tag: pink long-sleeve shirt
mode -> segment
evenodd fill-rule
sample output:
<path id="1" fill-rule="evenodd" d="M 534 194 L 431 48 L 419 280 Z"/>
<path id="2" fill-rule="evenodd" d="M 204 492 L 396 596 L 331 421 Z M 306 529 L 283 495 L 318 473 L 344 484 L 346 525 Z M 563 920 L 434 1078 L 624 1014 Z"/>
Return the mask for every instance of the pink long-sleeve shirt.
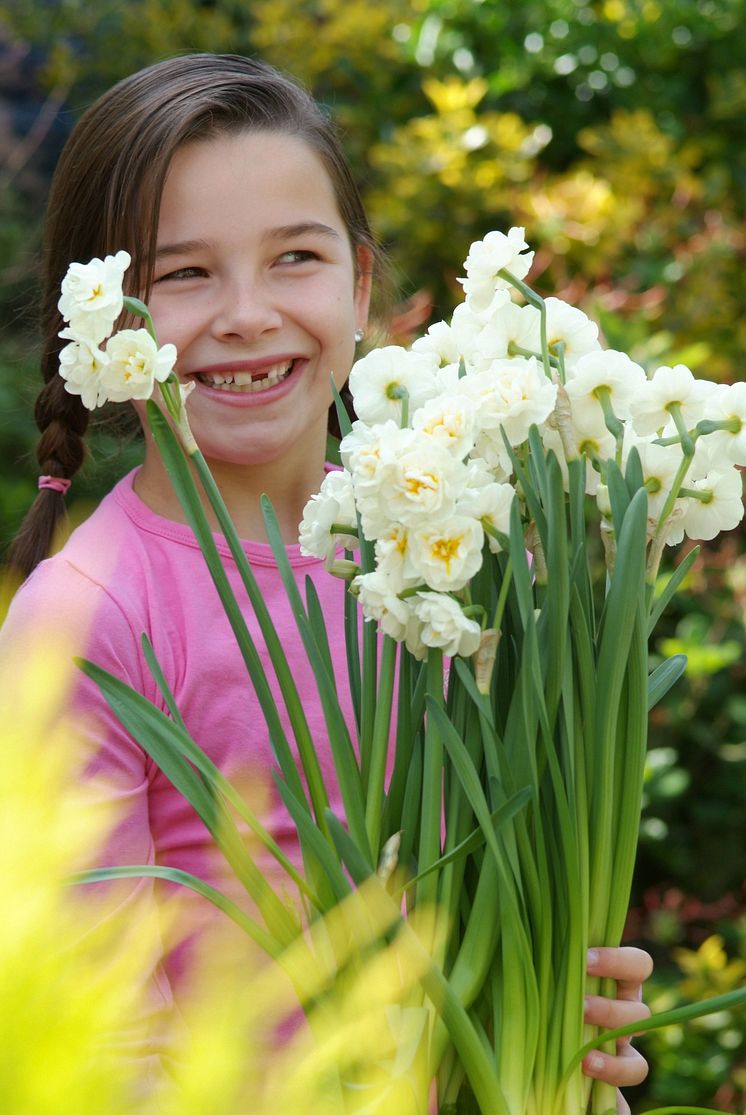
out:
<path id="1" fill-rule="evenodd" d="M 190 734 L 226 776 L 242 790 L 283 850 L 298 861 L 297 835 L 269 774 L 277 767 L 264 718 L 227 619 L 191 529 L 153 513 L 134 493 L 132 472 L 119 483 L 56 555 L 41 564 L 16 594 L 0 635 L 0 656 L 12 673 L 35 639 L 64 638 L 71 656 L 80 653 L 119 677 L 163 710 L 165 706 L 143 658 L 140 635 L 147 633 Z M 210 836 L 188 803 L 119 723 L 94 683 L 77 673 L 74 685 L 74 707 L 84 715 L 89 774 L 98 794 L 123 810 L 121 822 L 102 856 L 107 864 L 156 863 L 182 868 L 241 898 L 230 872 L 215 853 Z M 302 699 L 334 811 L 341 817 L 342 809 L 316 685 L 269 545 L 247 542 L 244 547 L 281 640 Z M 289 546 L 288 556 L 302 594 L 307 576 L 314 582 L 325 617 L 340 696 L 349 726 L 354 723 L 348 692 L 343 630 L 344 583 L 328 575 L 320 560 L 302 555 L 298 546 Z M 267 672 L 292 747 L 292 734 L 264 643 L 225 540 L 216 535 L 218 548 Z M 167 1007 L 173 988 L 184 974 L 184 949 L 175 949 L 150 975 Z M 152 893 L 151 881 L 132 882 L 125 901 L 141 901 Z M 284 883 L 284 875 L 267 854 L 252 848 L 275 883 Z M 190 902 L 195 911 L 204 900 Z"/>

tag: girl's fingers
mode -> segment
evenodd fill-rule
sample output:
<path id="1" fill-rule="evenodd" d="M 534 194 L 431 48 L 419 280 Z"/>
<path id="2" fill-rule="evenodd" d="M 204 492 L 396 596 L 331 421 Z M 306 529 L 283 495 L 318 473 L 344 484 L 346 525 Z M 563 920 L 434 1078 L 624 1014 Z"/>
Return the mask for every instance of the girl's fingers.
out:
<path id="1" fill-rule="evenodd" d="M 631 1115 L 631 1109 L 620 1092 L 617 1092 L 617 1115 Z"/>
<path id="2" fill-rule="evenodd" d="M 639 1052 L 627 1042 L 619 1043 L 617 1054 L 612 1055 L 596 1050 L 588 1054 L 582 1061 L 583 1072 L 587 1075 L 618 1087 L 627 1087 L 640 1084 L 646 1077 L 648 1072 L 648 1064 Z"/>
<path id="3" fill-rule="evenodd" d="M 585 1021 L 602 1029 L 612 1029 L 647 1019 L 651 1013 L 648 1007 L 638 1000 L 610 999 L 599 996 L 587 996 L 585 1000 Z"/>
<path id="4" fill-rule="evenodd" d="M 592 948 L 588 951 L 587 964 L 587 971 L 589 975 L 617 980 L 618 989 L 617 994 L 618 999 L 637 1000 L 641 999 L 641 984 L 652 974 L 653 962 L 649 954 L 643 950 L 635 947 L 626 946 L 617 948 L 609 947 Z"/>

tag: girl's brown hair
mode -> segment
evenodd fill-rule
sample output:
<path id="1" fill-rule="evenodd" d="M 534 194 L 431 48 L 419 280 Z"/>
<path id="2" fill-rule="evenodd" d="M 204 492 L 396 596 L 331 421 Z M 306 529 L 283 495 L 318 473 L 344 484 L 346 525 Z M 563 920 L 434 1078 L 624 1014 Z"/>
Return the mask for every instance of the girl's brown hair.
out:
<path id="1" fill-rule="evenodd" d="M 66 392 L 58 370 L 59 353 L 65 342 L 58 335 L 63 323 L 57 307 L 60 285 L 71 261 L 85 261 L 124 249 L 132 256 L 131 293 L 148 292 L 152 277 L 162 189 L 175 151 L 185 143 L 243 131 L 268 131 L 298 136 L 308 143 L 325 164 L 353 250 L 365 245 L 379 262 L 380 256 L 355 183 L 333 124 L 312 97 L 297 83 L 264 62 L 239 56 L 200 54 L 177 57 L 157 63 L 119 82 L 85 112 L 70 136 L 55 171 L 48 204 L 41 291 L 42 372 L 44 383 L 36 402 L 35 417 L 41 436 L 36 452 L 41 474 L 70 479 L 83 463 L 88 415 L 79 398 Z M 9 563 L 25 577 L 47 554 L 56 528 L 64 514 L 64 498 L 57 491 L 40 490 L 10 550 Z"/>

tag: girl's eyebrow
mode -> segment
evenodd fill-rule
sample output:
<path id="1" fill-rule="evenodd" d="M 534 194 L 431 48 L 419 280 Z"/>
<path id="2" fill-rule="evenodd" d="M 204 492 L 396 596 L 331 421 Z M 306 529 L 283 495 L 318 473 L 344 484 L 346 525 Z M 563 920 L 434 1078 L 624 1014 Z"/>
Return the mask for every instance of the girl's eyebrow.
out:
<path id="1" fill-rule="evenodd" d="M 155 254 L 156 260 L 178 255 L 187 254 L 191 252 L 205 249 L 209 245 L 203 240 L 193 239 L 162 245 L 157 248 Z"/>
<path id="2" fill-rule="evenodd" d="M 270 229 L 264 234 L 263 239 L 268 240 L 283 240 L 310 234 L 337 240 L 341 239 L 339 232 L 330 226 L 317 221 L 305 221 Z"/>
<path id="3" fill-rule="evenodd" d="M 263 234 L 262 239 L 266 241 L 285 240 L 306 235 L 317 235 L 338 241 L 342 239 L 338 231 L 322 222 L 306 221 L 270 229 Z M 210 246 L 206 241 L 199 239 L 191 239 L 162 245 L 157 248 L 155 254 L 156 260 L 187 254 L 194 251 L 204 250 Z"/>

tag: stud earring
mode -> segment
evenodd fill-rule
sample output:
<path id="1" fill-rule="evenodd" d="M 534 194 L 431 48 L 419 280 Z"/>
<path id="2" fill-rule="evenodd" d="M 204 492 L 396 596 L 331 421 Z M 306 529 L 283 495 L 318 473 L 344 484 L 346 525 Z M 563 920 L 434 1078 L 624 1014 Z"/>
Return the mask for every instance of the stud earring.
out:
<path id="1" fill-rule="evenodd" d="M 357 328 L 354 334 L 354 340 L 356 344 L 361 342 L 365 334 L 363 329 Z"/>

